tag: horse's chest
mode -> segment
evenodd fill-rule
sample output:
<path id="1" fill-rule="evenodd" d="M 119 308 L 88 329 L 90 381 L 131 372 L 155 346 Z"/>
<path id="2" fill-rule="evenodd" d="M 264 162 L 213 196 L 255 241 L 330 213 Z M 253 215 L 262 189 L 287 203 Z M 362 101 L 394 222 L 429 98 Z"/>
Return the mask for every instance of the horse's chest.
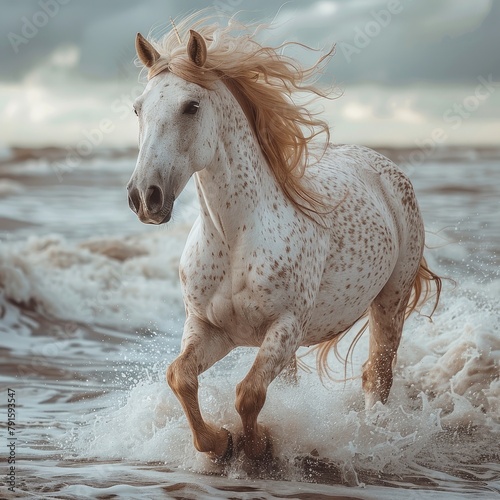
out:
<path id="1" fill-rule="evenodd" d="M 311 245 L 309 241 L 302 239 L 300 245 L 284 237 L 262 237 L 257 234 L 239 244 L 238 248 L 228 248 L 212 241 L 199 239 L 189 242 L 181 263 L 181 276 L 184 298 L 188 310 L 229 333 L 237 345 L 260 345 L 269 325 L 286 310 L 300 311 L 312 307 L 316 290 L 319 286 L 324 258 L 320 255 L 326 251 L 325 243 L 316 239 L 316 245 Z"/>
<path id="2" fill-rule="evenodd" d="M 185 304 L 189 313 L 193 313 L 212 324 L 245 340 L 242 344 L 259 345 L 253 337 L 258 336 L 257 332 L 264 319 L 247 284 L 248 265 L 245 261 L 235 263 L 231 258 L 228 248 L 214 243 L 209 240 L 202 241 L 198 240 L 187 246 L 181 260 L 180 272 Z"/>
<path id="3" fill-rule="evenodd" d="M 224 268 L 224 273 L 211 275 L 200 272 L 191 273 L 187 279 L 184 292 L 184 299 L 188 310 L 212 324 L 230 334 L 233 341 L 239 345 L 260 345 L 265 331 L 264 326 L 269 320 L 269 313 L 263 301 L 261 302 L 249 285 L 247 279 L 235 280 L 234 273 L 229 273 L 230 262 Z"/>

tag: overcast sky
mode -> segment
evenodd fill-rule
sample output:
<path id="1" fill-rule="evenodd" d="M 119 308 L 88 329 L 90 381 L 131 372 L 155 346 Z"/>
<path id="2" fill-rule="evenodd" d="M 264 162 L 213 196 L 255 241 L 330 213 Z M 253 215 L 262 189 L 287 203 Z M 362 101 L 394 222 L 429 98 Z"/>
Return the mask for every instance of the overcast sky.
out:
<path id="1" fill-rule="evenodd" d="M 337 51 L 324 77 L 328 82 L 335 81 L 344 91 L 344 95 L 330 111 L 338 114 L 334 126 L 340 133 L 367 129 L 368 135 L 372 119 L 390 121 L 391 117 L 408 124 L 408 138 L 394 137 L 395 142 L 412 142 L 418 122 L 438 123 L 448 108 L 473 95 L 482 78 L 490 82 L 500 82 L 500 0 L 323 0 L 319 1 L 233 0 L 215 0 L 211 2 L 195 0 L 33 0 L 13 1 L 3 0 L 0 21 L 0 123 L 2 130 L 1 143 L 63 143 L 76 140 L 83 127 L 90 127 L 99 121 L 99 109 L 112 107 L 113 100 L 136 84 L 138 71 L 134 66 L 134 37 L 137 30 L 147 34 L 151 28 L 164 31 L 170 17 L 178 17 L 197 9 L 208 7 L 230 15 L 240 11 L 238 19 L 273 21 L 277 27 L 272 33 L 272 43 L 295 40 L 320 49 L 336 44 Z M 490 127 L 499 125 L 500 91 L 496 83 L 490 85 L 490 95 L 474 109 L 474 115 L 455 138 L 459 143 L 473 124 L 481 128 L 479 142 L 490 142 L 495 139 Z M 124 142 L 131 142 L 133 135 L 127 131 L 131 126 L 128 118 L 121 120 L 117 127 Z M 376 133 L 368 142 L 380 141 Z M 306 62 L 310 55 L 297 53 Z"/>

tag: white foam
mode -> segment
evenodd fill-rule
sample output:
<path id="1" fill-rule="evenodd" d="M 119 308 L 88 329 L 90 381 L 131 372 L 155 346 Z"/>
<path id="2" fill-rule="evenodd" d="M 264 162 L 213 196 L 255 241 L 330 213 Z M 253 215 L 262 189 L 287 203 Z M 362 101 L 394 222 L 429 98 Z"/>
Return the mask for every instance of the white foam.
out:
<path id="1" fill-rule="evenodd" d="M 288 467 L 288 479 L 296 479 L 300 472 L 292 465 L 296 457 L 308 456 L 312 451 L 322 459 L 337 464 L 347 482 L 358 483 L 357 472 L 405 474 L 426 468 L 458 467 L 460 463 L 476 464 L 485 456 L 498 454 L 497 436 L 500 431 L 500 345 L 498 312 L 486 302 L 479 303 L 460 292 L 448 290 L 432 323 L 422 316 L 408 320 L 398 359 L 394 385 L 387 406 L 378 404 L 370 411 L 364 411 L 360 378 L 341 383 L 329 382 L 323 387 L 315 373 L 302 373 L 298 387 L 288 386 L 278 381 L 272 384 L 260 420 L 272 434 L 274 451 Z M 117 458 L 167 462 L 188 469 L 211 471 L 216 467 L 194 449 L 187 421 L 178 402 L 164 381 L 164 367 L 174 358 L 170 355 L 167 360 L 149 359 L 146 364 L 158 363 L 157 375 L 145 377 L 119 401 L 116 393 L 106 405 L 110 409 L 84 417 L 82 426 L 73 437 L 73 445 L 79 457 Z M 235 386 L 244 376 L 254 358 L 254 349 L 237 351 L 200 378 L 200 401 L 206 418 L 226 427 L 236 435 L 241 431 L 240 419 L 234 408 Z M 358 375 L 367 351 L 366 334 L 356 349 L 353 369 Z M 246 475 L 237 459 L 229 472 L 236 478 Z M 338 378 L 343 375 L 343 366 L 332 358 Z M 314 365 L 314 359 L 305 360 Z"/>
<path id="2" fill-rule="evenodd" d="M 0 287 L 4 292 L 5 298 L 24 305 L 34 306 L 39 312 L 61 319 L 131 329 L 166 325 L 172 318 L 172 311 L 178 312 L 183 310 L 178 277 L 178 261 L 188 229 L 182 227 L 166 232 L 157 232 L 117 239 L 107 238 L 86 241 L 82 244 L 71 242 L 58 235 L 31 237 L 26 240 L 4 244 L 0 249 Z"/>

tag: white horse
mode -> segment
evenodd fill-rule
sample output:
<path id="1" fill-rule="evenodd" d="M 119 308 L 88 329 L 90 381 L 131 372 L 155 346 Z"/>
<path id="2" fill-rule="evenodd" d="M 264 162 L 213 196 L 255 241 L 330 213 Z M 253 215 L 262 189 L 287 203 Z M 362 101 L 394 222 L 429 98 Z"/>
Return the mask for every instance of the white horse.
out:
<path id="1" fill-rule="evenodd" d="M 250 373 L 236 386 L 236 409 L 242 420 L 241 446 L 251 460 L 270 456 L 270 436 L 257 420 L 265 401 L 268 385 L 293 362 L 299 346 L 318 346 L 320 366 L 324 369 L 328 352 L 358 319 L 369 314 L 370 355 L 363 368 L 362 381 L 367 408 L 379 401 L 386 403 L 392 383 L 392 371 L 405 319 L 427 295 L 432 280 L 436 283 L 439 298 L 440 279 L 428 270 L 423 259 L 424 228 L 411 182 L 391 161 L 372 150 L 357 146 L 327 146 L 320 161 L 309 162 L 308 143 L 320 131 L 328 131 L 327 125 L 293 102 L 294 91 L 322 93 L 305 81 L 314 76 L 319 66 L 304 71 L 295 61 L 257 43 L 250 35 L 231 35 L 232 26 L 222 27 L 188 19 L 155 44 L 137 34 L 136 47 L 139 59 L 149 71 L 149 83 L 134 105 L 140 124 L 140 149 L 137 164 L 128 186 L 129 204 L 143 223 L 162 224 L 170 219 L 174 202 L 194 174 L 201 210 L 187 241 L 179 267 L 186 312 L 181 354 L 167 369 L 167 381 L 181 403 L 191 427 L 195 448 L 222 462 L 230 458 L 234 447 L 230 432 L 203 419 L 198 400 L 198 376 L 239 345 L 260 347 Z"/>

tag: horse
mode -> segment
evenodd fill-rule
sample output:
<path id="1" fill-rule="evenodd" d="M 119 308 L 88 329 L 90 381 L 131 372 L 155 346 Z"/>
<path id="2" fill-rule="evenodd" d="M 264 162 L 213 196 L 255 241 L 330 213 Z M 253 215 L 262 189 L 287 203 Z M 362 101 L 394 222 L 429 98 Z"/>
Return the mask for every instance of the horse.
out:
<path id="1" fill-rule="evenodd" d="M 178 268 L 186 314 L 180 354 L 167 368 L 166 379 L 181 405 L 189 423 L 195 448 L 218 463 L 227 463 L 237 448 L 254 462 L 272 456 L 272 436 L 258 420 L 271 381 L 295 365 L 299 347 L 316 346 L 320 370 L 325 370 L 328 354 L 356 321 L 368 315 L 369 356 L 361 371 L 366 408 L 387 401 L 393 380 L 393 369 L 405 319 L 427 299 L 435 284 L 438 304 L 441 279 L 428 268 L 423 254 L 426 233 L 411 181 L 391 160 L 363 146 L 329 144 L 328 125 L 295 99 L 296 95 L 329 96 L 313 82 L 331 52 L 307 69 L 280 50 L 260 44 L 252 32 L 243 33 L 242 24 L 209 22 L 187 18 L 156 42 L 136 35 L 136 55 L 148 73 L 147 85 L 133 106 L 139 120 L 139 151 L 136 166 L 127 187 L 129 205 L 143 223 L 164 224 L 170 220 L 174 203 L 193 176 L 201 211 L 190 232 Z M 204 419 L 198 400 L 198 376 L 238 346 L 259 347 L 252 367 L 236 388 L 235 406 L 243 425 L 236 444 L 230 431 Z M 317 136 L 324 131 L 328 139 L 319 151 Z"/>

